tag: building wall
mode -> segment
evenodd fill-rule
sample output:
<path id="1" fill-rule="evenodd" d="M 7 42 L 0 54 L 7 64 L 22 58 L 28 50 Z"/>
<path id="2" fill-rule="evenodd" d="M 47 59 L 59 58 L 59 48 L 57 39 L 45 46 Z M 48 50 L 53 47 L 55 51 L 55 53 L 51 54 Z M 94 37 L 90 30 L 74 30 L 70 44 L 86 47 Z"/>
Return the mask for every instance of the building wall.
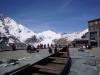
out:
<path id="1" fill-rule="evenodd" d="M 95 41 L 97 42 L 97 46 L 99 46 L 100 48 L 100 19 L 97 19 L 89 21 L 88 22 L 89 34 L 90 34 L 89 39 L 90 41 L 88 42 Z M 95 39 L 90 39 L 93 37 L 95 37 Z"/>

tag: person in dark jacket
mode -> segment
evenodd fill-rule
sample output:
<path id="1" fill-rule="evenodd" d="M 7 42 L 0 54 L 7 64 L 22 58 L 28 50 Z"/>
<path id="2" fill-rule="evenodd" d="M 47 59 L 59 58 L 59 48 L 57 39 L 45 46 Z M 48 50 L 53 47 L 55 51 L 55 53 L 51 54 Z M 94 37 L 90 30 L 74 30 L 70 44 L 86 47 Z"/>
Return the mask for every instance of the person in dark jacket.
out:
<path id="1" fill-rule="evenodd" d="M 54 52 L 55 53 L 59 52 L 58 51 L 57 47 L 55 47 Z"/>
<path id="2" fill-rule="evenodd" d="M 52 50 L 50 46 L 48 51 L 50 52 L 48 53 L 52 53 Z"/>
<path id="3" fill-rule="evenodd" d="M 38 52 L 40 51 L 36 49 L 34 45 L 32 48 L 32 52 Z"/>
<path id="4" fill-rule="evenodd" d="M 14 42 L 12 45 L 12 50 L 15 51 L 16 50 L 16 46 Z"/>
<path id="5" fill-rule="evenodd" d="M 31 49 L 31 45 L 28 45 L 27 48 L 27 52 L 31 53 L 32 47 Z"/>

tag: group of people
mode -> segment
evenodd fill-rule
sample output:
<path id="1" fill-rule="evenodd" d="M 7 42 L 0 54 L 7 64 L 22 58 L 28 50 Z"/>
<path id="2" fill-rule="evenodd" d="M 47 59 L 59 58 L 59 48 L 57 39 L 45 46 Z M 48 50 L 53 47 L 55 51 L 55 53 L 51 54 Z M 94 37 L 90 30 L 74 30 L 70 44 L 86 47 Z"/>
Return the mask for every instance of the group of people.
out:
<path id="1" fill-rule="evenodd" d="M 52 44 L 38 44 L 37 47 L 37 49 L 44 49 L 55 46 Z"/>
<path id="2" fill-rule="evenodd" d="M 49 53 L 53 53 L 53 51 L 52 47 L 49 47 L 48 49 Z M 57 47 L 54 48 L 54 53 L 57 53 L 58 51 Z"/>
<path id="3" fill-rule="evenodd" d="M 50 53 L 54 53 L 52 52 L 57 53 L 58 51 L 58 49 L 57 48 L 61 46 L 59 45 L 60 46 L 52 44 L 46 44 L 48 45 L 44 44 L 39 44 L 38 43 L 37 48 L 33 45 L 34 46 L 30 45 L 27 45 L 26 52 L 27 50 L 27 53 L 39 52 L 39 49 L 48 49 L 49 54 Z M 14 42 L 12 45 L 12 50 L 15 51 L 16 49 L 16 44 Z M 54 50 L 53 51 L 53 49 L 54 49 Z"/>
<path id="4" fill-rule="evenodd" d="M 37 50 L 34 46 L 28 45 L 26 51 L 27 49 L 27 53 L 39 52 L 39 50 Z"/>
<path id="5" fill-rule="evenodd" d="M 46 48 L 46 44 L 38 44 L 37 47 L 39 49 L 45 49 Z"/>
<path id="6" fill-rule="evenodd" d="M 28 45 L 26 50 L 27 50 L 28 53 L 37 52 L 39 52 L 39 49 L 48 49 L 49 54 L 50 53 L 54 53 L 52 52 L 57 53 L 58 51 L 57 47 L 59 47 L 57 45 L 49 44 L 45 45 L 47 44 L 42 45 L 44 44 L 38 44 L 37 47 L 30 45 Z M 53 50 L 54 48 L 54 52 Z"/>

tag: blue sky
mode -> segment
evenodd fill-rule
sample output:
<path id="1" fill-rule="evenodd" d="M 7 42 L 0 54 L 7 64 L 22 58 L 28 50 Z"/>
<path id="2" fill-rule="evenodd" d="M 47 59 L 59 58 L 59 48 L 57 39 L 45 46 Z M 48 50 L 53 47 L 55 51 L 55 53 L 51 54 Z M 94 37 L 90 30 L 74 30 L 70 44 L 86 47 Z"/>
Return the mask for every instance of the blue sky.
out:
<path id="1" fill-rule="evenodd" d="M 100 18 L 100 0 L 0 0 L 0 13 L 4 13 L 2 14 L 9 16 L 15 20 L 17 22 L 24 25 L 25 26 L 29 28 L 35 32 L 38 32 L 48 30 L 52 30 L 58 32 L 73 32 L 82 30 L 88 27 L 88 20 L 97 19 L 95 18 Z"/>

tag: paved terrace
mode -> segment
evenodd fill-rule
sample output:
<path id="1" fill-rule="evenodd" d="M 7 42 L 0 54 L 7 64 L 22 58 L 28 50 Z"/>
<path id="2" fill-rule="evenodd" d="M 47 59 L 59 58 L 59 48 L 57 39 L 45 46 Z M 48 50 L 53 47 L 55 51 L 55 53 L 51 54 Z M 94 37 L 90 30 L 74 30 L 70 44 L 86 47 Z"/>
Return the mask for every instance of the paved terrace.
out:
<path id="1" fill-rule="evenodd" d="M 91 54 L 92 53 L 96 56 L 97 62 L 98 74 L 99 75 L 100 75 L 100 48 L 94 48 L 91 50 Z"/>
<path id="2" fill-rule="evenodd" d="M 72 64 L 69 75 L 99 75 L 98 69 L 99 71 L 98 66 L 98 60 L 95 54 L 92 50 L 85 50 L 82 52 L 83 51 L 78 51 L 78 48 L 70 48 L 70 55 L 72 59 Z M 98 54 L 99 56 L 99 53 Z"/>
<path id="3" fill-rule="evenodd" d="M 100 75 L 99 73 L 100 69 L 99 71 L 100 68 L 99 63 L 100 53 L 99 55 L 100 51 L 99 48 L 94 48 L 91 50 L 85 50 L 85 52 L 78 52 L 78 49 L 76 48 L 70 48 L 70 55 L 72 59 L 72 65 L 69 75 Z M 5 62 L 10 59 L 18 59 L 21 61 L 17 61 L 20 63 L 16 65 L 9 64 L 3 63 L 5 64 L 0 65 L 0 75 L 2 75 L 6 72 L 8 72 L 18 68 L 24 66 L 28 64 L 32 64 L 50 55 L 47 49 L 43 49 L 42 51 L 41 49 L 39 53 L 27 53 L 25 50 L 11 51 L 0 52 L 0 61 L 4 61 Z"/>
<path id="4" fill-rule="evenodd" d="M 4 73 L 9 72 L 15 69 L 19 68 L 28 64 L 30 64 L 30 65 L 46 57 L 50 55 L 47 49 L 42 49 L 42 51 L 41 49 L 39 53 L 27 53 L 26 50 L 10 51 L 8 51 L 0 52 L 0 61 L 4 61 L 5 63 L 4 64 L 1 64 L 0 67 L 0 75 L 3 75 Z M 9 64 L 6 63 L 7 61 L 8 60 L 10 59 L 18 59 L 19 60 L 18 63 L 20 63 L 15 65 Z"/>

